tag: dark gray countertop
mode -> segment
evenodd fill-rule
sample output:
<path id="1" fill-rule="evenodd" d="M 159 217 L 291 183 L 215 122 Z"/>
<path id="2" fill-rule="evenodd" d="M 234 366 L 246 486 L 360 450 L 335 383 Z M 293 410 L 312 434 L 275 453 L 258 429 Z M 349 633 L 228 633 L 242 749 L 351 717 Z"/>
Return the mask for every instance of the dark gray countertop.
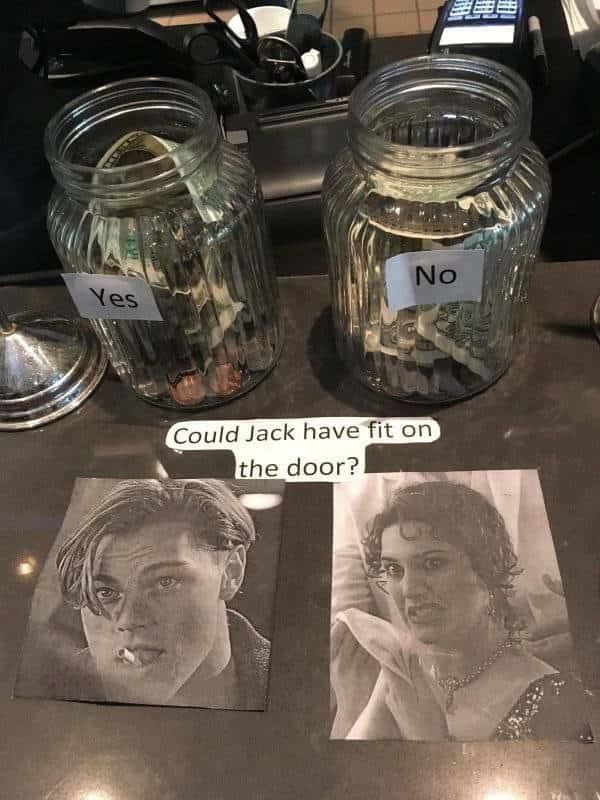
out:
<path id="1" fill-rule="evenodd" d="M 245 798 L 374 800 L 395 797 L 531 800 L 542 798 L 597 798 L 600 787 L 598 744 L 424 744 L 393 742 L 329 742 L 328 638 L 331 553 L 331 486 L 294 484 L 286 490 L 285 517 L 274 631 L 270 705 L 267 713 L 219 712 L 196 709 L 151 708 L 10 699 L 35 580 L 16 575 L 15 565 L 27 555 L 42 562 L 61 524 L 75 476 L 156 476 L 158 462 L 173 477 L 233 474 L 233 458 L 227 453 L 177 455 L 163 446 L 166 429 L 182 416 L 143 404 L 109 373 L 93 397 L 77 412 L 39 431 L 0 435 L 4 486 L 0 515 L 0 795 L 15 800 L 48 797 L 70 800 L 115 800 L 145 798 Z M 441 425 L 441 438 L 431 445 L 373 446 L 367 452 L 367 471 L 472 469 L 539 467 L 584 679 L 589 687 L 600 689 L 599 504 L 600 444 L 600 350 L 587 325 L 590 306 L 600 287 L 598 262 L 539 265 L 533 290 L 529 327 L 514 365 L 504 378 L 478 397 L 441 409 L 414 408 L 383 399 L 360 387 L 346 375 L 333 352 L 326 278 L 285 278 L 280 281 L 288 336 L 279 367 L 253 393 L 200 418 L 433 414 Z M 34 289 L 2 288 L 1 299 L 9 312 L 26 308 L 71 310 L 71 303 L 62 287 Z M 590 697 L 590 716 L 600 732 L 598 703 Z"/>

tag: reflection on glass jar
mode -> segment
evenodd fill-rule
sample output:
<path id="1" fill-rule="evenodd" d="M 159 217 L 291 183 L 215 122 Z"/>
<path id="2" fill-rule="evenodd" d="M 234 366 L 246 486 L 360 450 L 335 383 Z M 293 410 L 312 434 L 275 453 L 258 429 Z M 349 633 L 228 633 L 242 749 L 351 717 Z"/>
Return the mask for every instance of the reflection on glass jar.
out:
<path id="1" fill-rule="evenodd" d="M 66 271 L 143 278 L 150 286 L 163 321 L 120 318 L 94 319 L 94 325 L 118 374 L 141 398 L 163 406 L 194 408 L 219 404 L 250 389 L 276 364 L 282 341 L 276 280 L 271 265 L 259 186 L 250 161 L 223 140 L 216 116 L 205 93 L 192 85 L 178 80 L 147 78 L 118 82 L 91 92 L 70 103 L 51 120 L 46 131 L 46 153 L 58 184 L 48 207 L 49 234 Z M 127 300 L 117 300 L 121 313 Z"/>
<path id="2" fill-rule="evenodd" d="M 444 402 L 473 394 L 494 382 L 510 364 L 547 211 L 550 188 L 549 174 L 543 157 L 529 140 L 532 95 L 523 80 L 514 72 L 490 60 L 457 56 L 429 56 L 392 64 L 368 76 L 352 94 L 349 111 L 349 143 L 332 162 L 325 176 L 323 199 L 324 228 L 328 245 L 336 342 L 340 354 L 353 374 L 369 387 L 401 399 L 425 402 Z"/>

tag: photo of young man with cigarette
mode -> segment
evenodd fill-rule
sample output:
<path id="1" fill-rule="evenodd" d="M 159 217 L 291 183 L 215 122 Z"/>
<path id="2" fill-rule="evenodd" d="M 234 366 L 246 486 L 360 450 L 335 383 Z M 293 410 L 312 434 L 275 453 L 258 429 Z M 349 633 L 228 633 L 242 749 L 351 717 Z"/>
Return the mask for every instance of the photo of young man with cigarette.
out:
<path id="1" fill-rule="evenodd" d="M 262 710 L 265 705 L 271 645 L 244 615 L 227 607 L 244 584 L 248 553 L 256 538 L 255 524 L 248 510 L 223 480 L 119 480 L 94 503 L 57 550 L 55 564 L 63 603 L 79 615 L 87 646 L 81 649 L 66 664 L 70 682 L 57 689 L 59 696 L 72 699 L 102 700 L 111 702 Z"/>

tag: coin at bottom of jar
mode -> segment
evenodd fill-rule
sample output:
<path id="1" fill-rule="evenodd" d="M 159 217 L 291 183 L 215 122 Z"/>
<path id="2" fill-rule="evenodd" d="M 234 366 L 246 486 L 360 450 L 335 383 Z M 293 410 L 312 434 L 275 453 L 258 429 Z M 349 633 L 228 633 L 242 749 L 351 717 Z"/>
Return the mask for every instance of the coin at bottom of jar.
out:
<path id="1" fill-rule="evenodd" d="M 169 381 L 169 392 L 172 398 L 178 405 L 185 406 L 190 406 L 197 405 L 203 402 L 206 396 L 206 391 L 203 383 L 201 374 L 198 372 L 191 372 L 179 376 L 173 381 Z"/>
<path id="2" fill-rule="evenodd" d="M 241 388 L 242 379 L 241 372 L 230 363 L 216 364 L 209 378 L 209 385 L 212 392 L 218 396 L 227 396 L 237 391 Z"/>

